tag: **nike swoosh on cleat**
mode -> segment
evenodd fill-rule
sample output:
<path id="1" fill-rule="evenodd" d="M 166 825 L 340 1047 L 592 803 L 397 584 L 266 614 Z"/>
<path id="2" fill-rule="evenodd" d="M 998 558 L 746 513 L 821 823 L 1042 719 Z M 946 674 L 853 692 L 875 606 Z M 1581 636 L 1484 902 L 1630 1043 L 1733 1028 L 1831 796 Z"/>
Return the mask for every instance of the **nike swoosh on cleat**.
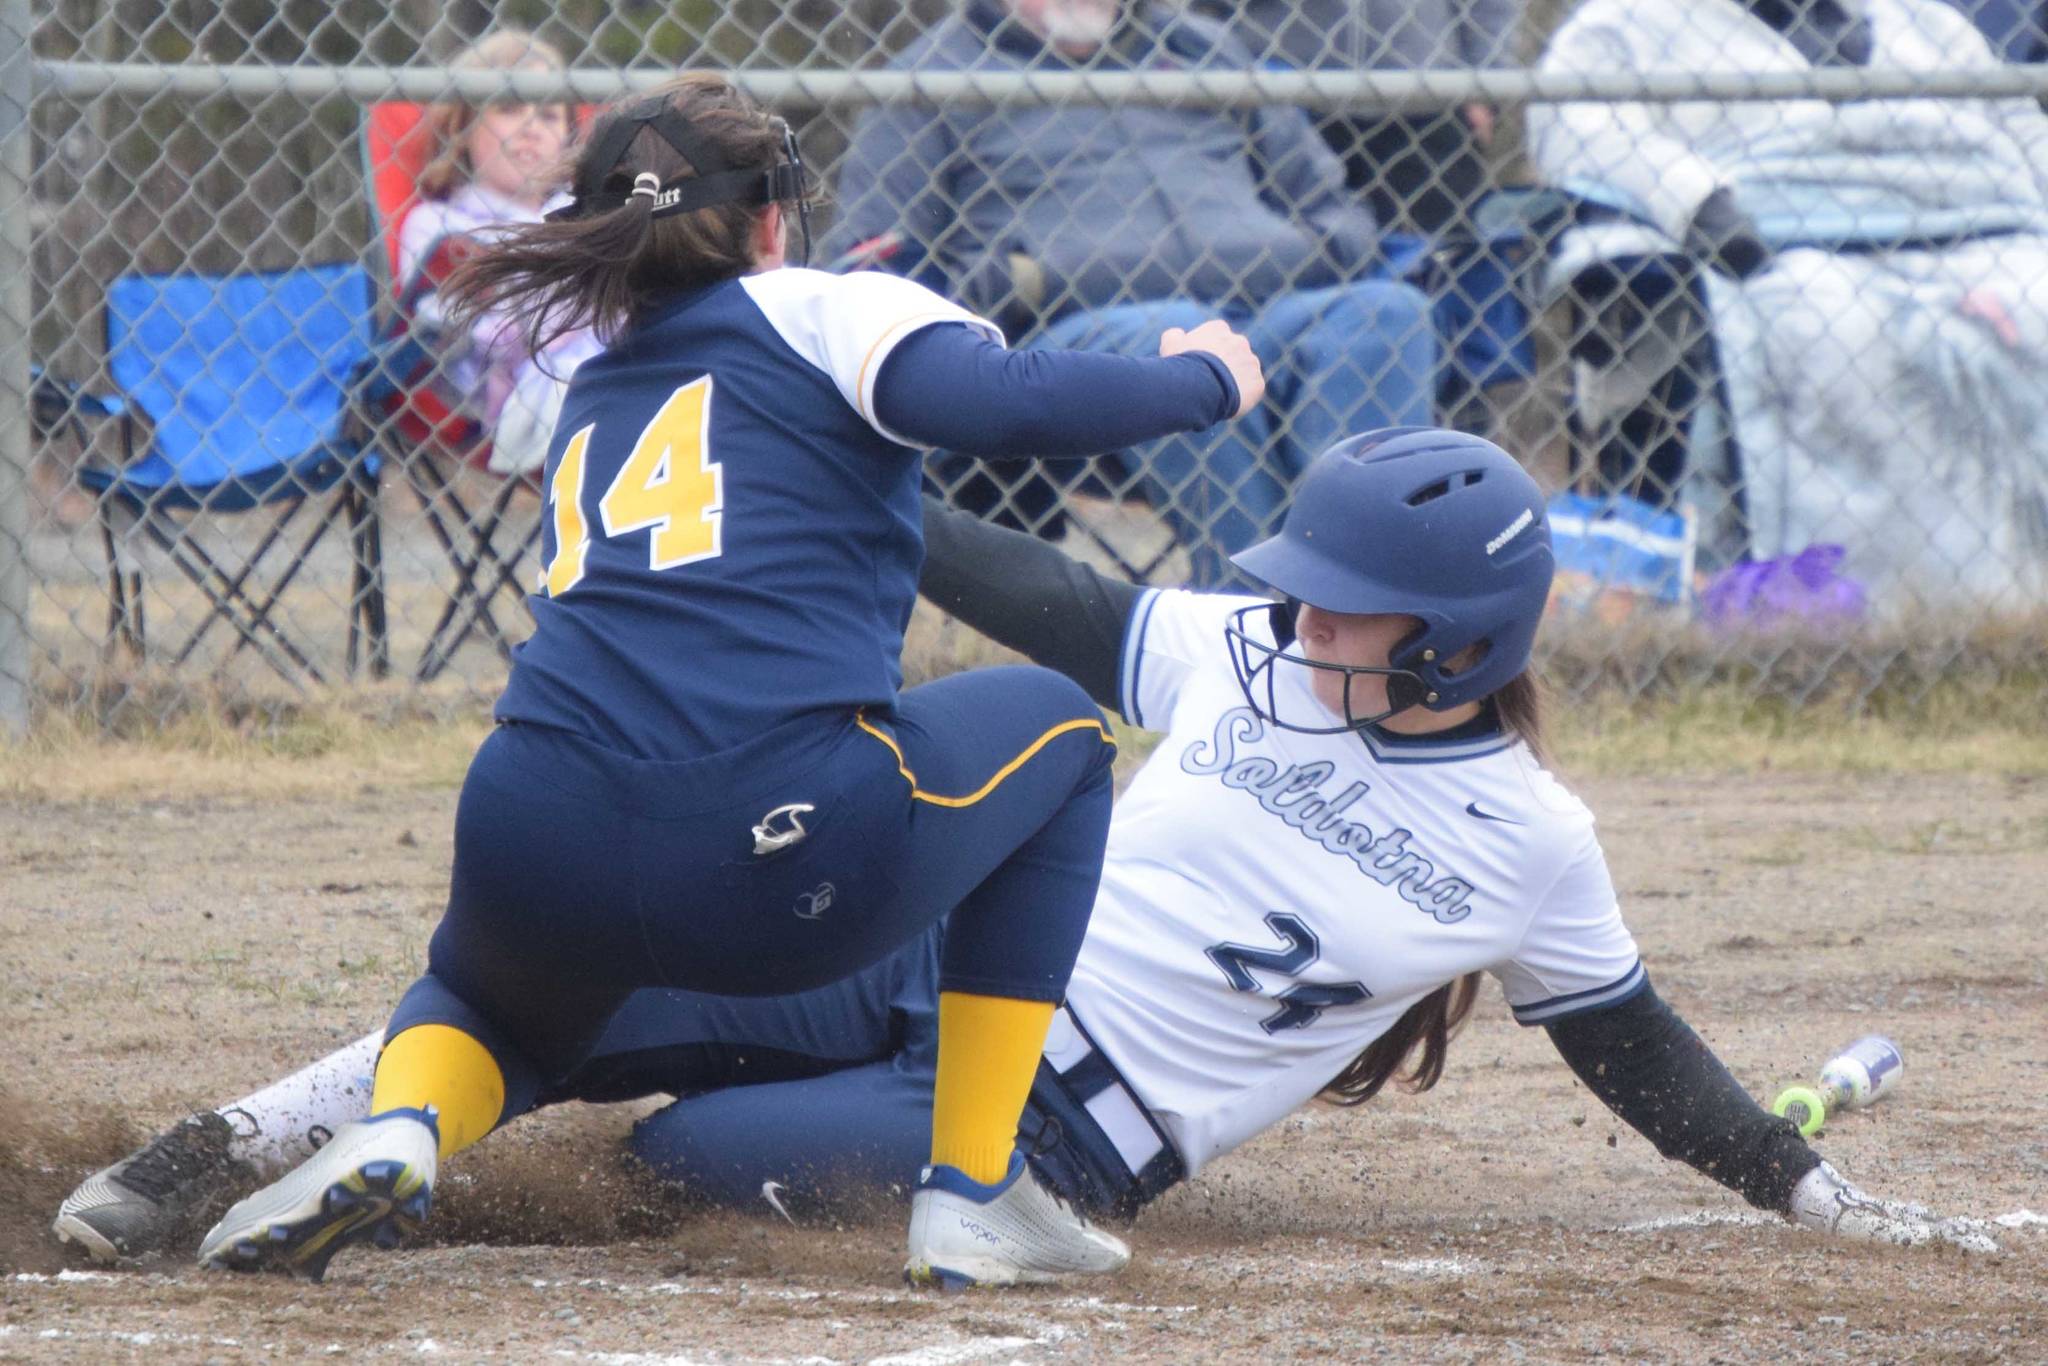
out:
<path id="1" fill-rule="evenodd" d="M 774 1210 L 793 1226 L 796 1222 L 779 1199 L 780 1192 L 784 1189 L 782 1183 L 771 1180 L 763 1183 L 761 1189 L 762 1196 Z"/>
<path id="2" fill-rule="evenodd" d="M 1465 809 L 1467 813 L 1478 819 L 1525 826 L 1526 822 L 1482 810 L 1476 801 L 1468 803 Z"/>

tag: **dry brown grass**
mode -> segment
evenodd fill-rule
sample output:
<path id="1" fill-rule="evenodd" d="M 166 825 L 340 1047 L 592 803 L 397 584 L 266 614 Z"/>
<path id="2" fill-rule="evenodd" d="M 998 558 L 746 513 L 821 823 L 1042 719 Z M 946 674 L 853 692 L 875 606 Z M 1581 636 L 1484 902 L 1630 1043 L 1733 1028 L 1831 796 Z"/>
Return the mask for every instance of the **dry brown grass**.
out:
<path id="1" fill-rule="evenodd" d="M 2048 730 L 2040 721 L 2048 693 L 2039 657 L 2048 622 L 2009 622 L 1942 643 L 1930 630 L 1899 628 L 1884 642 L 1864 640 L 1853 657 L 1841 642 L 1781 636 L 1764 648 L 1656 626 L 1554 629 L 1549 645 L 1550 673 L 1575 685 L 1551 707 L 1552 748 L 1570 774 L 1817 772 L 1981 772 L 2030 777 L 2048 773 Z M 455 785 L 489 725 L 487 694 L 459 684 L 422 690 L 397 682 L 284 698 L 271 691 L 157 678 L 120 679 L 118 704 L 96 694 L 45 705 L 27 741 L 0 745 L 0 798 L 166 797 L 216 794 L 303 797 L 352 783 L 412 787 Z M 906 638 L 905 673 L 909 684 L 1020 657 L 922 604 Z M 1149 736 L 1124 734 L 1125 771 L 1151 749 Z"/>

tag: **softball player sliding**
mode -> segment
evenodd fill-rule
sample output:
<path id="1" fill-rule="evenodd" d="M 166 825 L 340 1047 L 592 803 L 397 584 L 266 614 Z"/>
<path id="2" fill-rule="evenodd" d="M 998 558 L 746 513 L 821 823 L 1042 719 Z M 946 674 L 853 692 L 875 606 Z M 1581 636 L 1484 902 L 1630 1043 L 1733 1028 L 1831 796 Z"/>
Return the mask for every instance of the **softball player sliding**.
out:
<path id="1" fill-rule="evenodd" d="M 1515 462 L 1487 441 L 1453 432 L 1409 429 L 1373 434 L 1336 446 L 1309 470 L 1279 536 L 1236 557 L 1287 601 L 1139 590 L 1073 563 L 1048 545 L 927 505 L 925 594 L 994 637 L 1065 673 L 1135 724 L 1166 733 L 1118 806 L 1093 919 L 1031 1092 L 1024 1128 L 1046 1185 L 1089 1213 L 1125 1216 L 1319 1094 L 1357 1104 L 1402 1072 L 1414 1086 L 1433 1084 L 1482 971 L 1499 979 L 1520 1022 L 1545 1028 L 1570 1067 L 1607 1106 L 1658 1146 L 1764 1207 L 1851 1238 L 1989 1246 L 1981 1232 L 1862 1194 L 1818 1158 L 1790 1124 L 1760 1109 L 1653 989 L 1621 916 L 1589 812 L 1544 769 L 1530 649 L 1553 573 L 1543 498 Z M 613 1100 L 665 1091 L 685 1097 L 638 1124 L 632 1146 L 653 1169 L 714 1202 L 739 1206 L 918 1183 L 951 925 L 847 981 L 795 996 L 747 1000 L 641 991 L 612 1021 L 590 1060 L 543 1099 Z M 58 1220 L 89 1246 L 126 1238 L 128 1252 L 163 1245 L 186 1198 L 166 1173 L 277 1165 L 362 1110 L 356 1079 L 377 1055 L 374 1035 L 265 1091 L 184 1123 L 95 1180 L 110 1194 Z"/>
<path id="2" fill-rule="evenodd" d="M 776 994 L 824 985 L 872 964 L 950 916 L 937 998 L 939 1051 L 928 1155 L 913 1202 L 908 1277 L 999 1282 L 1121 1267 L 1128 1250 L 1043 1191 L 1014 1147 L 1017 1122 L 1091 910 L 1110 813 L 1112 740 L 1082 689 L 1045 668 L 990 669 L 899 694 L 901 647 L 921 560 L 918 447 L 939 445 L 983 456 L 1083 455 L 1222 422 L 1258 401 L 1263 381 L 1247 344 L 1220 323 L 1163 338 L 1160 359 L 1005 352 L 995 327 L 905 280 L 784 268 L 785 210 L 804 211 L 804 176 L 788 129 L 716 75 L 698 72 L 603 114 L 576 158 L 570 206 L 496 237 L 446 288 L 454 308 L 523 318 L 536 355 L 556 333 L 591 325 L 609 344 L 574 376 L 543 471 L 547 506 L 535 620 L 459 798 L 451 894 L 423 975 L 391 1017 L 365 1119 L 342 1127 L 308 1163 L 232 1208 L 199 1248 L 207 1266 L 321 1273 L 336 1249 L 358 1242 L 390 1246 L 427 1215 L 438 1159 L 477 1141 L 587 1059 L 614 1011 L 643 986 Z"/>

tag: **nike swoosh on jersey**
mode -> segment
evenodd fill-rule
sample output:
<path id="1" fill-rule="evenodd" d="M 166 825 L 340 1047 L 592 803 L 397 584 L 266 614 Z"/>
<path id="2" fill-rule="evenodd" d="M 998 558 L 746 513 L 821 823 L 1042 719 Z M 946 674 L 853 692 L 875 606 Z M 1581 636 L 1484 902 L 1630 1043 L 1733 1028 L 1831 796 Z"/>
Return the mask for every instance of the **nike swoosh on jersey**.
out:
<path id="1" fill-rule="evenodd" d="M 784 1188 L 781 1183 L 769 1179 L 762 1184 L 761 1193 L 768 1204 L 787 1221 L 794 1226 L 796 1222 L 785 1207 L 779 1197 L 780 1193 Z"/>
<path id="2" fill-rule="evenodd" d="M 1467 813 L 1479 819 L 1526 826 L 1526 823 L 1515 819 L 1483 810 L 1479 807 L 1478 802 L 1469 802 L 1465 809 Z"/>

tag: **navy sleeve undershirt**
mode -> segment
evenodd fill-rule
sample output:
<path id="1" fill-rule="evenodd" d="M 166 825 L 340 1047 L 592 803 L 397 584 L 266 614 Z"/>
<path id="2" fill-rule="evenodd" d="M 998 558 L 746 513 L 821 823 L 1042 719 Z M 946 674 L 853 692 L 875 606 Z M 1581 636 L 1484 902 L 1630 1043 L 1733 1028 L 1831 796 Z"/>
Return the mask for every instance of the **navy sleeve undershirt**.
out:
<path id="1" fill-rule="evenodd" d="M 1043 540 L 984 522 L 970 514 L 948 508 L 928 496 L 924 500 L 925 559 L 920 590 L 934 604 L 998 642 L 1077 681 L 1099 703 L 1113 710 L 1119 706 L 1119 678 L 1125 633 L 1143 589 L 1085 566 Z"/>
<path id="2" fill-rule="evenodd" d="M 1792 1189 L 1820 1160 L 1789 1121 L 1772 1115 L 1757 1104 L 1698 1036 L 1649 986 L 1625 1002 L 1563 1019 L 1546 1027 L 1555 1047 L 1576 1074 L 1610 1110 L 1650 1140 L 1663 1156 L 1687 1163 L 1762 1208 L 1786 1213 Z"/>
<path id="3" fill-rule="evenodd" d="M 1234 415 L 1240 395 L 1226 365 L 1211 354 L 1194 352 L 1166 358 L 1139 358 L 1103 353 L 1056 350 L 1008 350 L 968 325 L 939 324 L 920 329 L 892 349 L 875 378 L 874 411 L 884 427 L 919 444 L 972 456 L 1009 459 L 1100 455 L 1179 433 L 1201 430 Z"/>

